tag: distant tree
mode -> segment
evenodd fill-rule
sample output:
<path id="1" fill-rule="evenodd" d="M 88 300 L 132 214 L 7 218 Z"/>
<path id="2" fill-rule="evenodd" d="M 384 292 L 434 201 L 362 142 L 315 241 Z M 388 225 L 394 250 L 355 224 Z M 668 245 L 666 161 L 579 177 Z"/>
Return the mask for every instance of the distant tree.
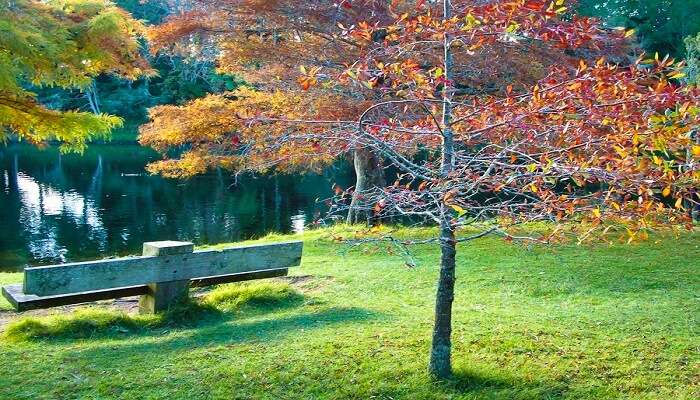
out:
<path id="1" fill-rule="evenodd" d="M 145 28 L 127 13 L 105 0 L 80 0 L 44 1 L 18 0 L 0 2 L 0 140 L 6 140 L 13 135 L 37 145 L 51 139 L 63 141 L 63 149 L 83 149 L 88 139 L 107 134 L 113 128 L 121 124 L 121 118 L 99 113 L 99 104 L 92 104 L 97 112 L 65 111 L 50 108 L 38 101 L 35 92 L 36 88 L 47 87 L 73 88 L 88 93 L 92 90 L 95 78 L 101 74 L 111 74 L 132 80 L 152 72 L 150 67 L 140 52 L 139 37 Z"/>
<path id="2" fill-rule="evenodd" d="M 700 33 L 700 0 L 580 0 L 579 10 L 582 14 L 601 18 L 610 26 L 623 26 L 629 29 L 635 29 L 641 45 L 644 49 L 652 54 L 658 52 L 662 55 L 669 54 L 674 57 L 683 57 L 685 53 L 684 38 Z"/>
<path id="3" fill-rule="evenodd" d="M 297 80 L 304 90 L 292 96 L 243 91 L 232 94 L 240 107 L 226 106 L 225 96 L 207 98 L 194 105 L 198 113 L 188 116 L 171 110 L 161 109 L 154 112 L 155 124 L 172 129 L 164 145 L 181 143 L 193 146 L 177 167 L 201 173 L 200 158 L 243 162 L 250 146 L 271 147 L 275 156 L 290 162 L 315 148 L 327 155 L 346 145 L 379 155 L 401 172 L 395 184 L 362 193 L 376 216 L 427 218 L 440 226 L 440 237 L 424 239 L 358 238 L 359 242 L 383 240 L 400 245 L 435 242 L 440 244 L 441 258 L 429 368 L 432 375 L 445 378 L 451 374 L 451 334 L 457 245 L 495 233 L 509 240 L 555 241 L 573 236 L 582 241 L 609 238 L 629 241 L 646 237 L 652 229 L 693 227 L 683 201 L 693 206 L 700 201 L 694 190 L 700 182 L 700 146 L 692 145 L 691 132 L 700 126 L 699 89 L 670 83 L 681 77 L 683 65 L 667 58 L 640 59 L 631 65 L 612 64 L 602 58 L 592 62 L 581 60 L 572 67 L 564 57 L 551 65 L 546 76 L 527 90 L 506 87 L 504 94 L 464 91 L 458 86 L 467 60 L 484 58 L 501 43 L 528 48 L 532 43 L 551 44 L 573 53 L 621 39 L 623 35 L 601 28 L 592 20 L 569 14 L 565 0 L 525 0 L 392 2 L 385 13 L 369 13 L 365 22 L 339 21 L 337 42 L 354 44 L 353 60 L 346 60 L 341 67 L 331 62 L 301 69 Z M 362 93 L 371 88 L 375 96 L 365 95 L 351 108 L 337 100 L 338 93 Z M 219 125 L 248 131 L 245 142 L 222 134 Z M 231 147 L 220 155 L 212 151 L 215 147 L 196 147 L 196 138 L 205 143 L 218 141 Z M 422 157 L 410 157 L 405 149 L 424 145 Z M 549 222 L 533 228 L 529 223 L 538 221 Z M 319 118 L 304 113 L 308 106 Z M 230 48 L 232 60 L 240 47 Z M 273 136 L 264 133 L 271 128 L 279 132 Z M 365 4 L 352 1 L 349 8 Z"/>
<path id="4" fill-rule="evenodd" d="M 147 108 L 161 104 L 181 104 L 209 93 L 215 93 L 234 89 L 242 82 L 235 77 L 216 73 L 213 62 L 209 60 L 201 60 L 165 54 L 152 57 L 147 49 L 147 42 L 141 48 L 141 55 L 149 62 L 155 74 L 143 75 L 137 79 L 131 79 L 112 74 L 102 74 L 96 77 L 89 86 L 77 88 L 73 87 L 66 88 L 53 86 L 35 87 L 36 99 L 42 104 L 54 110 L 74 110 L 90 112 L 97 114 L 104 113 L 123 118 L 123 125 L 114 130 L 121 140 L 136 140 L 137 126 L 147 121 Z M 115 5 L 130 13 L 133 17 L 146 24 L 157 24 L 170 14 L 181 12 L 185 1 L 156 0 L 115 0 Z"/>
<path id="5" fill-rule="evenodd" d="M 685 39 L 686 51 L 686 59 L 687 65 L 685 71 L 686 76 L 683 80 L 685 84 L 700 87 L 700 32 L 695 36 L 690 36 Z M 691 212 L 694 220 L 700 220 L 700 204 L 686 204 L 692 211 Z M 691 134 L 695 145 L 692 149 L 700 149 L 700 130 L 697 130 Z"/>
<path id="6" fill-rule="evenodd" d="M 686 51 L 686 59 L 687 65 L 685 82 L 689 84 L 700 84 L 700 32 L 695 36 L 690 36 L 685 39 Z"/>

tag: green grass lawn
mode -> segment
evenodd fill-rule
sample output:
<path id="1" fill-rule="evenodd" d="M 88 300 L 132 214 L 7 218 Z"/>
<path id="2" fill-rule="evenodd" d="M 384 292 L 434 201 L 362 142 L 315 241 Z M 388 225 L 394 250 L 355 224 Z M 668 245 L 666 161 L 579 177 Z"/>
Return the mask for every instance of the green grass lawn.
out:
<path id="1" fill-rule="evenodd" d="M 696 399 L 700 394 L 699 320 L 700 312 L 700 234 L 680 239 L 672 238 L 642 244 L 586 247 L 569 246 L 525 248 L 489 238 L 459 247 L 457 292 L 454 309 L 454 380 L 434 383 L 426 374 L 438 256 L 437 247 L 425 245 L 413 249 L 420 265 L 408 269 L 402 260 L 378 251 L 343 251 L 343 246 L 323 239 L 316 233 L 307 235 L 302 268 L 293 270 L 295 275 L 312 275 L 289 285 L 283 281 L 222 286 L 204 297 L 197 306 L 191 305 L 169 316 L 141 317 L 94 309 L 67 315 L 20 320 L 8 328 L 0 341 L 0 399 L 335 399 L 344 398 L 371 399 Z M 0 282 L 19 281 L 20 274 L 0 274 Z"/>
<path id="2" fill-rule="evenodd" d="M 12 283 L 20 282 L 22 278 L 21 274 L 9 273 L 0 273 L 0 286 L 7 284 Z M 0 311 L 6 310 L 10 310 L 10 304 L 3 298 L 5 297 L 0 296 Z"/>

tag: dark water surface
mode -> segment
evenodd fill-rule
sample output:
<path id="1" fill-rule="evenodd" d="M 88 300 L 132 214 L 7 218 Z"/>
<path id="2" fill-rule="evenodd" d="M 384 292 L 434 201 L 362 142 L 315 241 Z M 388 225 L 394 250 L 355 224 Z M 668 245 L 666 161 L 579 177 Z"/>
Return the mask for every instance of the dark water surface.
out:
<path id="1" fill-rule="evenodd" d="M 28 145 L 14 144 L 7 146 L 0 145 L 0 271 L 17 271 L 26 266 L 140 253 L 143 242 L 168 239 L 193 241 L 199 244 L 245 240 L 273 232 L 285 233 L 302 230 L 324 207 L 315 199 L 330 197 L 330 186 L 335 182 L 343 184 L 351 179 L 350 172 L 344 169 L 330 169 L 322 175 L 271 176 L 239 178 L 237 183 L 225 173 L 216 173 L 184 181 L 170 180 L 146 174 L 143 169 L 147 162 L 157 159 L 157 155 L 148 149 L 135 145 L 93 145 L 82 155 L 61 155 L 56 148 L 40 150 Z"/>

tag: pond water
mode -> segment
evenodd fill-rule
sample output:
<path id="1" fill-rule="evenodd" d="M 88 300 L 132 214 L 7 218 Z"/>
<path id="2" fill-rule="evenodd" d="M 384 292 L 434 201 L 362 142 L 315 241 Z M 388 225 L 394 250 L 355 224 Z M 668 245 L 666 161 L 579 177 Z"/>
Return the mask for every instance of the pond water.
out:
<path id="1" fill-rule="evenodd" d="M 332 183 L 347 184 L 352 178 L 352 172 L 343 167 L 330 168 L 321 175 L 287 175 L 256 177 L 246 176 L 235 181 L 226 173 L 215 173 L 182 181 L 165 179 L 144 173 L 145 164 L 158 158 L 154 151 L 135 145 L 93 145 L 82 155 L 62 155 L 53 147 L 40 150 L 28 145 L 11 144 L 7 146 L 0 145 L 0 271 L 17 271 L 27 266 L 139 253 L 143 242 L 168 239 L 193 241 L 198 244 L 237 241 L 258 237 L 270 232 L 288 233 L 301 230 L 323 210 L 323 203 L 316 200 L 330 197 Z"/>

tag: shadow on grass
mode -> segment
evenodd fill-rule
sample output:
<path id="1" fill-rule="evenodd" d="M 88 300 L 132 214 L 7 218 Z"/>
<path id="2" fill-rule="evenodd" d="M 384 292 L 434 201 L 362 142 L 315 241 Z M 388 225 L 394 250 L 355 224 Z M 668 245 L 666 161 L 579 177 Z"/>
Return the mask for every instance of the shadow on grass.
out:
<path id="1" fill-rule="evenodd" d="M 163 329 L 176 329 L 216 327 L 238 319 L 243 320 L 285 310 L 303 306 L 306 301 L 305 296 L 287 283 L 281 282 L 252 282 L 250 283 L 223 285 L 215 289 L 199 300 L 188 299 L 174 306 L 166 312 L 154 315 L 130 315 L 121 311 L 91 307 L 76 310 L 72 313 L 39 317 L 26 317 L 9 324 L 4 334 L 5 338 L 10 341 L 39 340 L 66 340 L 92 338 L 126 339 L 135 334 L 146 336 L 162 333 Z M 330 321 L 354 318 L 352 309 L 337 310 L 327 309 L 324 319 Z M 270 319 L 270 324 L 285 323 L 283 319 Z M 244 324 L 235 329 L 240 331 Z M 295 323 L 292 319 L 286 323 Z M 294 318 L 302 319 L 303 315 Z M 299 319 L 298 324 L 304 324 Z"/>
<path id="2" fill-rule="evenodd" d="M 527 381 L 511 375 L 505 375 L 502 371 L 486 370 L 469 369 L 456 369 L 452 378 L 440 383 L 455 392 L 469 395 L 475 398 L 497 398 L 520 399 L 556 399 L 565 398 L 568 386 L 565 382 L 558 382 Z"/>
<path id="3" fill-rule="evenodd" d="M 157 329 L 151 330 L 135 336 L 126 336 L 136 340 L 113 340 L 114 334 L 104 341 L 96 340 L 80 353 L 82 358 L 94 362 L 107 362 L 109 368 L 124 369 L 132 368 L 135 360 L 146 361 L 154 367 L 166 360 L 176 359 L 195 352 L 209 353 L 210 349 L 248 344 L 259 344 L 270 345 L 275 342 L 280 342 L 303 331 L 307 333 L 327 326 L 360 322 L 379 317 L 376 313 L 358 308 L 335 307 L 307 311 L 302 307 L 292 315 L 272 316 L 257 313 L 248 319 L 219 320 L 215 323 L 170 333 Z"/>

